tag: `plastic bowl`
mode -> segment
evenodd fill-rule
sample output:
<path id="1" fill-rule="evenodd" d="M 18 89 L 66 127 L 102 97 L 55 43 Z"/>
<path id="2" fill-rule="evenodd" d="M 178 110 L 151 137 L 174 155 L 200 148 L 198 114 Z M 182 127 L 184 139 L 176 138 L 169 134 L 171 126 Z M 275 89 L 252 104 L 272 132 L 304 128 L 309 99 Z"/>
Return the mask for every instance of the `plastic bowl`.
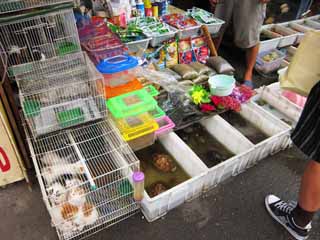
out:
<path id="1" fill-rule="evenodd" d="M 235 82 L 236 82 L 235 78 L 232 76 L 220 74 L 218 75 L 217 75 L 210 77 L 208 83 L 209 81 L 210 90 L 211 94 L 217 96 L 227 96 L 231 94 L 235 86 Z"/>

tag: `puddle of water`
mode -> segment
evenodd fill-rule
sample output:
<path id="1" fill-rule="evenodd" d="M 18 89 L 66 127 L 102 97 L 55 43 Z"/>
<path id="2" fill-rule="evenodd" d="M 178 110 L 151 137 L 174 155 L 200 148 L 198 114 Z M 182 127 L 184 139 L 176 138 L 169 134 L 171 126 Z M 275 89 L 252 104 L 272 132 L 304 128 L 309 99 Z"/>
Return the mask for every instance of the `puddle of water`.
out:
<path id="1" fill-rule="evenodd" d="M 227 149 L 218 141 L 200 124 L 196 123 L 184 129 L 177 131 L 176 134 L 191 148 L 206 165 L 206 166 L 210 168 L 217 165 L 222 162 L 234 156 L 234 154 Z"/>
<path id="2" fill-rule="evenodd" d="M 141 168 L 145 175 L 145 188 L 150 197 L 154 197 L 162 192 L 171 188 L 191 178 L 175 160 L 163 146 L 158 140 L 153 145 L 149 147 L 136 152 L 135 153 L 139 160 L 140 160 Z M 155 159 L 156 159 L 167 155 L 172 162 L 168 164 L 162 164 L 161 166 L 164 171 L 159 170 L 154 163 Z"/>
<path id="3" fill-rule="evenodd" d="M 261 130 L 252 124 L 238 113 L 230 111 L 220 115 L 220 116 L 235 128 L 251 141 L 252 143 L 257 144 L 270 137 Z"/>

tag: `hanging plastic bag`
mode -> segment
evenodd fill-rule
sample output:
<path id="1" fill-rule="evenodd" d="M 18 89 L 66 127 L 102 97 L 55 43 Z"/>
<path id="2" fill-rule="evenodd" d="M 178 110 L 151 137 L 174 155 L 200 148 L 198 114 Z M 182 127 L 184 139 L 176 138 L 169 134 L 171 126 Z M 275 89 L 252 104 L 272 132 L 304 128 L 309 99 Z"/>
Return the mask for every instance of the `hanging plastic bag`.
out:
<path id="1" fill-rule="evenodd" d="M 288 69 L 284 75 L 280 77 L 280 83 L 282 88 L 286 90 L 292 91 L 304 96 L 308 95 L 313 87 L 320 79 L 320 32 L 309 31 L 305 36 L 302 41 L 295 54 L 290 64 Z"/>

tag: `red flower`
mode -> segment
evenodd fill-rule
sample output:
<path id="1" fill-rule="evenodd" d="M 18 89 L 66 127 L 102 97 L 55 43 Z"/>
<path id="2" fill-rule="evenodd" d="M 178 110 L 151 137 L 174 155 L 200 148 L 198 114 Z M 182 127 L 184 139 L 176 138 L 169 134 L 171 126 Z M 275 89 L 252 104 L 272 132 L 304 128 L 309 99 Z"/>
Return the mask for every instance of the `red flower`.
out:
<path id="1" fill-rule="evenodd" d="M 200 108 L 202 112 L 209 112 L 217 110 L 216 109 L 213 105 L 207 104 L 203 104 L 199 106 L 201 107 Z"/>

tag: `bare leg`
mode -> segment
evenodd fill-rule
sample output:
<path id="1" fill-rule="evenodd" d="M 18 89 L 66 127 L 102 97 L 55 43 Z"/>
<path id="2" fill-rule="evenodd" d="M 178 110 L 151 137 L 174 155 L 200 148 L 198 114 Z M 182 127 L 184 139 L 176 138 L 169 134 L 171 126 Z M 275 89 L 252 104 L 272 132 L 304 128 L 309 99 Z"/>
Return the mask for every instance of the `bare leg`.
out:
<path id="1" fill-rule="evenodd" d="M 244 80 L 251 81 L 252 81 L 253 70 L 255 65 L 257 56 L 259 51 L 259 44 L 251 48 L 247 49 L 246 50 L 246 60 L 247 66 L 246 71 L 244 75 Z"/>
<path id="2" fill-rule="evenodd" d="M 315 161 L 311 161 L 307 166 L 303 176 L 301 186 L 299 198 L 299 204 L 305 211 L 312 212 L 316 212 L 320 210 L 320 163 L 319 163 Z"/>

